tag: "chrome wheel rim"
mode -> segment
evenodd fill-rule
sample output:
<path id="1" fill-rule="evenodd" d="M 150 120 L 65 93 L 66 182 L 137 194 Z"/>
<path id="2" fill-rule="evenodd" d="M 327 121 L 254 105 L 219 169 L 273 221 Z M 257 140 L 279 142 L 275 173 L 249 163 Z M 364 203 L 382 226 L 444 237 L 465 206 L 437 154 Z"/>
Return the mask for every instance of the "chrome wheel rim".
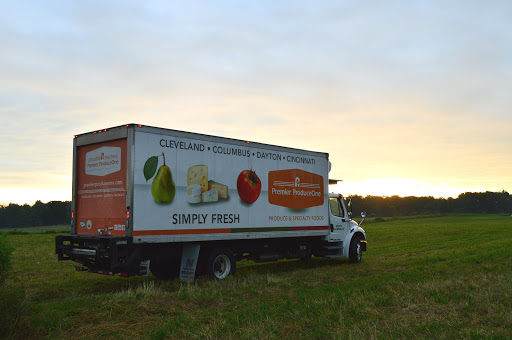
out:
<path id="1" fill-rule="evenodd" d="M 229 274 L 231 269 L 231 264 L 230 260 L 227 255 L 221 254 L 216 257 L 213 263 L 213 272 L 214 276 L 218 279 L 222 279 L 226 278 Z"/>
<path id="2" fill-rule="evenodd" d="M 356 248 L 357 260 L 360 261 L 362 257 L 362 253 L 361 246 L 360 242 L 358 242 Z"/>

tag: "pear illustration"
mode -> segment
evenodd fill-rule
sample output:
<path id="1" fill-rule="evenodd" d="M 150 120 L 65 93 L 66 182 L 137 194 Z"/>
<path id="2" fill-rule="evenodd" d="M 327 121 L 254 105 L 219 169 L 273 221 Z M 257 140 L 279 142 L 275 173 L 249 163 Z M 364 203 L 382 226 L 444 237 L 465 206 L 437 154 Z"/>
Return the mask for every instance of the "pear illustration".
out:
<path id="1" fill-rule="evenodd" d="M 161 203 L 168 203 L 172 201 L 175 197 L 176 189 L 175 185 L 170 168 L 165 164 L 165 157 L 162 152 L 163 160 L 163 165 L 159 169 L 152 183 L 151 187 L 151 191 L 152 195 L 156 202 Z"/>

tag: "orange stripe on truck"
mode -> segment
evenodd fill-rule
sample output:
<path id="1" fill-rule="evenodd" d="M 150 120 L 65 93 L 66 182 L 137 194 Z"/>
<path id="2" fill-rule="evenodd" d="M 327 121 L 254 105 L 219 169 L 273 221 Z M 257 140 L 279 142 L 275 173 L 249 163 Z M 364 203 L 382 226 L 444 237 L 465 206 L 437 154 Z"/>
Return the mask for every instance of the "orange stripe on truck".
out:
<path id="1" fill-rule="evenodd" d="M 231 228 L 222 228 L 220 229 L 197 229 L 175 230 L 148 230 L 134 231 L 133 234 L 135 236 L 142 236 L 163 235 L 175 235 L 198 234 L 212 234 L 227 233 L 231 233 Z"/>

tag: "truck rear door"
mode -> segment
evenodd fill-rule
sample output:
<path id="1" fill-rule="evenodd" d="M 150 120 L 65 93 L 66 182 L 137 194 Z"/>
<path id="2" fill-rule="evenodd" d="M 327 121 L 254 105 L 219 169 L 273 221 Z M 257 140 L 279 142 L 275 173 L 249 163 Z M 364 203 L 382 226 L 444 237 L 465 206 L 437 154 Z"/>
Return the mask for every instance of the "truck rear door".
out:
<path id="1" fill-rule="evenodd" d="M 78 136 L 75 140 L 74 158 L 73 213 L 74 232 L 78 234 L 95 235 L 111 235 L 126 236 L 127 210 L 127 138 L 102 141 L 98 143 L 86 144 L 76 140 L 82 136 Z M 86 135 L 83 139 L 87 140 Z"/>

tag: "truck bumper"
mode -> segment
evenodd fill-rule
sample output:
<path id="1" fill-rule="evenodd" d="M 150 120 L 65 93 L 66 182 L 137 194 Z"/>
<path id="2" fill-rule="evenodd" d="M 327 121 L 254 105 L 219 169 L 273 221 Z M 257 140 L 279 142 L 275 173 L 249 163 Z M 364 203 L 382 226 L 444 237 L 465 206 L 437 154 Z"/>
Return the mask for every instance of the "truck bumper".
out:
<path id="1" fill-rule="evenodd" d="M 140 248 L 133 245 L 131 237 L 94 236 L 80 235 L 60 235 L 56 237 L 56 252 L 59 261 L 71 260 L 81 264 L 80 270 L 87 270 L 91 272 L 115 274 L 119 273 L 123 276 L 144 275 L 144 266 L 141 267 L 141 263 Z"/>

